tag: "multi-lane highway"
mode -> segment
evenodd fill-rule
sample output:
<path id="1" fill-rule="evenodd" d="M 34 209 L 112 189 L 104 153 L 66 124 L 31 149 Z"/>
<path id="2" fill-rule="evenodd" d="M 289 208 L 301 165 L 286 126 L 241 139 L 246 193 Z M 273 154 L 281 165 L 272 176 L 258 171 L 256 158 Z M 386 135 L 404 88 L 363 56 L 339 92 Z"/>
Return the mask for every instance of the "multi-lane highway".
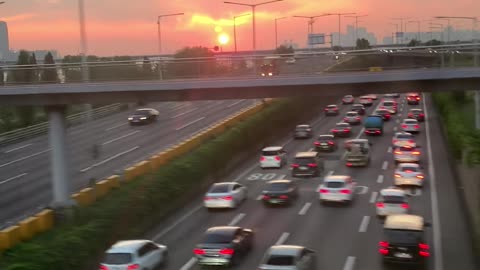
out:
<path id="1" fill-rule="evenodd" d="M 130 127 L 126 118 L 135 108 L 84 124 L 69 128 L 67 134 L 69 158 L 72 182 L 72 192 L 88 186 L 90 178 L 100 179 L 120 171 L 124 168 L 176 143 L 243 108 L 253 104 L 256 100 L 226 100 L 222 101 L 168 102 L 145 105 L 160 111 L 158 122 L 149 125 Z M 48 135 L 43 135 L 36 138 L 0 148 L 0 224 L 7 225 L 9 221 L 13 221 L 39 207 L 47 205 L 52 200 L 50 153 Z M 95 143 L 101 145 L 101 153 L 97 159 L 93 159 L 92 148 Z"/>
<path id="2" fill-rule="evenodd" d="M 373 144 L 373 155 L 369 166 L 365 168 L 347 168 L 342 160 L 343 151 L 339 148 L 335 153 L 325 155 L 327 160 L 325 174 L 350 174 L 358 183 L 354 203 L 350 206 L 324 206 L 319 203 L 317 190 L 322 177 L 301 179 L 292 178 L 288 166 L 281 169 L 263 170 L 258 167 L 258 156 L 252 156 L 250 160 L 232 171 L 230 175 L 218 181 L 238 181 L 248 187 L 249 197 L 238 209 L 232 210 L 208 212 L 202 205 L 202 197 L 193 198 L 190 204 L 162 223 L 146 236 L 155 241 L 167 245 L 170 251 L 168 269 L 184 270 L 198 269 L 192 251 L 195 245 L 201 241 L 204 231 L 212 226 L 235 225 L 253 229 L 255 233 L 254 248 L 234 269 L 256 269 L 264 253 L 269 246 L 276 244 L 296 244 L 306 246 L 316 251 L 317 257 L 317 269 L 338 270 L 367 270 L 384 269 L 376 247 L 382 236 L 382 225 L 377 219 L 375 213 L 375 201 L 380 190 L 393 184 L 394 163 L 392 156 L 391 140 L 394 132 L 400 128 L 400 122 L 406 115 L 409 107 L 402 96 L 399 103 L 399 113 L 386 123 L 384 136 L 369 138 Z M 453 269 L 472 270 L 476 269 L 469 234 L 457 189 L 446 159 L 446 147 L 441 137 L 438 116 L 432 109 L 431 99 L 427 95 L 419 106 L 426 110 L 426 122 L 421 124 L 421 133 L 415 137 L 422 150 L 421 163 L 427 175 L 427 182 L 423 189 L 409 189 L 411 213 L 421 215 L 434 224 L 426 230 L 426 239 L 432 248 L 432 255 L 428 266 L 429 270 L 448 270 Z M 298 182 L 300 197 L 292 206 L 284 207 L 267 208 L 259 201 L 262 188 L 266 181 L 279 178 L 292 179 Z M 351 105 L 341 105 L 341 115 L 333 117 L 320 116 L 311 121 L 316 136 L 327 133 L 334 124 L 340 121 Z M 273 145 L 283 145 L 288 153 L 290 163 L 296 152 L 308 150 L 313 147 L 313 139 L 305 140 L 293 140 L 288 137 L 271 143 Z M 353 137 L 364 137 L 361 125 L 353 128 Z M 377 101 L 366 113 L 371 113 L 378 104 Z"/>

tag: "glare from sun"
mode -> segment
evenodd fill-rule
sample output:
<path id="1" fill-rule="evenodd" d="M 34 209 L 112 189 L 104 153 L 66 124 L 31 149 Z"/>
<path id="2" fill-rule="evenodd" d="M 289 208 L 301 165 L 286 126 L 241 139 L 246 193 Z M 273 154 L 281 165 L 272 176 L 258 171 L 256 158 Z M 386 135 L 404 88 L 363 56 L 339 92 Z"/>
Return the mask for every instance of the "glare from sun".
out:
<path id="1" fill-rule="evenodd" d="M 223 45 L 227 44 L 229 41 L 229 36 L 227 34 L 223 33 L 219 35 L 218 38 L 218 42 Z"/>
<path id="2" fill-rule="evenodd" d="M 215 32 L 219 33 L 220 32 L 223 30 L 221 26 L 217 26 L 214 28 Z"/>

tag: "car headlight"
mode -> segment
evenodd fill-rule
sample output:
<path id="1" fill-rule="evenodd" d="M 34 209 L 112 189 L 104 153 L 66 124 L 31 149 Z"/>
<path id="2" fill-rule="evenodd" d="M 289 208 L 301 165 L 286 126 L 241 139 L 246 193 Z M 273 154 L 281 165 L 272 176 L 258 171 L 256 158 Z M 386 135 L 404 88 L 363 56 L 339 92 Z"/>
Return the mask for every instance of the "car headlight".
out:
<path id="1" fill-rule="evenodd" d="M 133 117 L 128 117 L 128 120 L 131 120 L 129 121 L 133 120 Z"/>
<path id="2" fill-rule="evenodd" d="M 270 72 L 270 73 L 267 74 L 270 76 L 272 76 L 274 74 Z"/>
<path id="3" fill-rule="evenodd" d="M 264 72 L 263 74 L 262 72 L 261 76 L 265 76 Z"/>
<path id="4" fill-rule="evenodd" d="M 146 118 L 148 117 L 142 117 L 139 119 L 144 120 L 148 119 Z"/>

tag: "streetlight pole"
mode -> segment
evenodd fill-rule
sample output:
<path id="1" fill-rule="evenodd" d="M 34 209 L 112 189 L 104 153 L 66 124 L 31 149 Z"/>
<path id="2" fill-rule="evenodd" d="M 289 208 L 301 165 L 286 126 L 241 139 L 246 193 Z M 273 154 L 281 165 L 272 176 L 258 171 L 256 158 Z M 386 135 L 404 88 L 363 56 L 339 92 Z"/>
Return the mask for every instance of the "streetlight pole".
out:
<path id="1" fill-rule="evenodd" d="M 275 20 L 275 49 L 278 48 L 278 34 L 277 21 L 280 20 L 287 18 L 289 17 L 281 17 L 279 18 L 275 18 L 274 22 Z"/>
<path id="2" fill-rule="evenodd" d="M 434 19 L 441 20 L 446 20 L 447 22 L 447 43 L 451 42 L 450 41 L 450 18 L 436 18 Z"/>
<path id="3" fill-rule="evenodd" d="M 346 17 L 355 18 L 355 43 L 358 38 L 358 18 L 363 17 L 369 16 L 367 15 L 359 15 L 357 16 L 344 16 Z"/>
<path id="4" fill-rule="evenodd" d="M 402 33 L 401 43 L 405 42 L 404 41 L 404 20 L 409 19 L 411 18 L 405 17 L 401 17 L 399 18 L 391 18 L 394 20 L 400 20 L 400 30 Z M 398 33 L 398 30 L 397 31 Z"/>
<path id="5" fill-rule="evenodd" d="M 308 36 L 314 32 L 313 28 L 314 24 L 316 18 L 327 16 L 329 15 L 325 15 L 309 16 L 299 16 L 297 15 L 292 17 L 299 18 L 304 18 L 308 19 L 307 26 L 307 36 Z M 308 43 L 308 41 L 306 42 Z M 310 44 L 306 44 L 308 45 Z M 333 44 L 332 45 L 333 47 Z"/>
<path id="6" fill-rule="evenodd" d="M 398 24 L 394 23 L 388 23 L 391 25 L 395 25 L 396 29 L 395 35 L 394 38 L 395 36 L 395 41 L 394 43 L 397 44 L 398 42 L 398 37 L 397 39 L 398 31 Z M 393 40 L 391 41 L 393 42 Z"/>
<path id="7" fill-rule="evenodd" d="M 420 23 L 422 23 L 418 20 L 412 20 L 414 21 L 409 21 L 406 23 L 417 23 L 417 37 L 420 42 L 421 42 L 421 30 Z"/>
<path id="8" fill-rule="evenodd" d="M 440 32 L 440 40 L 443 41 L 443 36 L 444 26 L 443 24 L 435 23 L 429 23 L 430 27 L 430 29 L 437 29 L 442 30 L 438 32 Z"/>
<path id="9" fill-rule="evenodd" d="M 338 17 L 338 46 L 341 47 L 341 16 L 344 15 L 354 15 L 357 13 L 328 13 L 324 15 L 328 16 L 333 15 L 337 15 Z"/>
<path id="10" fill-rule="evenodd" d="M 243 14 L 238 16 L 234 16 L 233 19 L 233 28 L 234 32 L 233 30 L 234 38 L 234 49 L 236 53 L 237 51 L 237 47 L 236 30 L 236 19 L 240 17 L 252 15 L 249 13 L 245 13 L 247 14 Z"/>
<path id="11" fill-rule="evenodd" d="M 158 52 L 160 56 L 162 53 L 162 43 L 161 26 L 161 18 L 166 17 L 173 16 L 184 15 L 184 13 L 171 13 L 173 14 L 169 14 L 159 15 L 157 19 L 158 33 Z"/>
<path id="12" fill-rule="evenodd" d="M 87 83 L 89 79 L 88 68 L 86 64 L 87 52 L 86 28 L 85 23 L 85 21 L 84 0 L 78 0 L 79 23 L 80 29 L 80 39 L 81 55 L 81 59 L 82 81 Z"/>

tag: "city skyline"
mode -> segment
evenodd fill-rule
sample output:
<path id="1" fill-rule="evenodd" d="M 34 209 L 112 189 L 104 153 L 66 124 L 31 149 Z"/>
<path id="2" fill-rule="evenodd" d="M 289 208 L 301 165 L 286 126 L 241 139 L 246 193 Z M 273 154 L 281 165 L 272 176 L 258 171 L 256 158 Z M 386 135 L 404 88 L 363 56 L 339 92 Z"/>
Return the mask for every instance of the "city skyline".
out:
<path id="1" fill-rule="evenodd" d="M 171 53 L 185 46 L 197 46 L 214 47 L 220 33 L 228 34 L 231 42 L 223 46 L 224 50 L 233 50 L 232 38 L 233 16 L 249 12 L 250 8 L 225 4 L 219 0 L 211 0 L 209 5 L 202 1 L 185 0 L 163 3 L 151 0 L 144 0 L 142 5 L 134 5 L 129 2 L 108 0 L 98 1 L 85 0 L 85 8 L 87 24 L 88 53 L 98 55 L 157 54 L 157 30 L 156 17 L 161 14 L 184 11 L 185 15 L 162 19 L 163 46 L 166 53 Z M 420 3 L 413 0 L 394 0 L 387 2 L 376 0 L 364 0 L 361 4 L 357 1 L 347 0 L 332 1 L 320 4 L 316 1 L 286 0 L 285 1 L 258 7 L 256 16 L 257 22 L 257 49 L 270 49 L 274 47 L 274 19 L 284 15 L 289 18 L 278 22 L 278 40 L 290 40 L 302 47 L 306 47 L 307 21 L 300 18 L 290 18 L 294 15 L 316 15 L 332 12 L 354 12 L 359 15 L 368 14 L 359 24 L 359 28 L 366 28 L 375 35 L 378 41 L 390 36 L 394 28 L 390 23 L 399 23 L 391 18 L 400 17 L 409 17 L 419 20 L 428 20 L 437 15 L 460 16 L 475 16 L 469 11 L 480 10 L 480 3 L 467 0 L 458 0 L 455 4 L 456 9 L 452 9 L 452 2 L 445 0 L 439 1 L 425 0 Z M 8 1 L 0 7 L 1 20 L 8 22 L 10 37 L 10 47 L 14 49 L 41 50 L 57 49 L 62 55 L 80 53 L 77 1 L 53 0 Z M 236 19 L 237 31 L 237 39 L 239 50 L 252 50 L 251 16 Z M 338 32 L 338 16 L 330 16 L 316 19 L 313 32 L 329 34 Z M 347 25 L 353 25 L 354 18 L 342 18 L 342 35 L 346 35 Z M 465 30 L 471 29 L 471 24 L 467 21 L 455 21 L 456 23 L 463 22 L 463 26 L 455 26 Z M 257 3 L 262 1 L 243 0 L 242 3 Z M 428 32 L 427 22 L 424 22 L 424 32 Z M 435 2 L 435 10 L 430 8 Z M 409 25 L 410 31 L 414 25 Z"/>

